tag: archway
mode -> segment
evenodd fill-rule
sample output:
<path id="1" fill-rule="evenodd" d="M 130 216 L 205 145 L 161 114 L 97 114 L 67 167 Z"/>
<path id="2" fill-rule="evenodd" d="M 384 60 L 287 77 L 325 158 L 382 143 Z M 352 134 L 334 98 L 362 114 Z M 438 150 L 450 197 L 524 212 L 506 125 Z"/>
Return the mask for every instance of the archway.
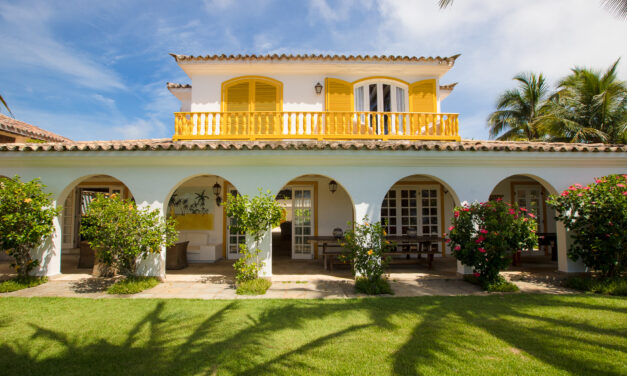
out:
<path id="1" fill-rule="evenodd" d="M 354 221 L 354 206 L 353 201 L 346 189 L 336 180 L 330 177 L 316 174 L 311 174 L 299 176 L 287 182 L 277 194 L 276 199 L 283 208 L 284 214 L 281 225 L 272 230 L 272 248 L 273 274 L 317 274 L 321 272 L 320 260 L 322 259 L 323 247 L 320 242 L 315 241 L 315 237 L 322 236 L 332 237 L 335 229 L 347 230 L 350 222 Z"/>
<path id="2" fill-rule="evenodd" d="M 233 272 L 230 261 L 240 257 L 239 244 L 245 243 L 245 234 L 232 233 L 229 224 L 234 219 L 226 217 L 224 208 L 222 204 L 227 198 L 228 193 L 234 195 L 238 194 L 236 187 L 223 177 L 210 174 L 201 174 L 189 177 L 179 182 L 172 188 L 164 201 L 164 211 L 167 217 L 176 219 L 179 238 L 176 244 L 166 250 L 166 274 L 172 275 L 200 275 L 204 278 L 216 277 L 215 281 L 232 278 Z"/>
<path id="3" fill-rule="evenodd" d="M 60 223 L 61 227 L 61 274 L 91 274 L 95 259 L 94 253 L 87 242 L 80 235 L 81 218 L 85 215 L 90 202 L 99 194 L 107 195 L 117 194 L 126 199 L 133 199 L 133 195 L 127 186 L 121 181 L 111 175 L 91 175 L 77 179 L 65 188 L 56 202 L 63 203 Z"/>
<path id="4" fill-rule="evenodd" d="M 537 272 L 552 272 L 557 270 L 558 252 L 557 236 L 558 228 L 555 218 L 555 212 L 546 203 L 548 195 L 558 193 L 551 185 L 542 179 L 532 175 L 521 174 L 506 177 L 496 185 L 490 194 L 489 200 L 501 199 L 524 208 L 535 215 L 537 220 L 537 231 L 539 243 L 536 248 L 528 250 L 522 250 L 519 256 L 515 257 L 514 263 L 510 269 L 514 271 Z"/>
<path id="5" fill-rule="evenodd" d="M 404 177 L 392 184 L 382 200 L 381 209 L 381 220 L 388 235 L 397 245 L 396 249 L 389 255 L 391 267 L 397 264 L 406 264 L 419 268 L 425 268 L 420 261 L 423 255 L 428 261 L 427 266 L 431 267 L 439 273 L 456 273 L 456 264 L 454 258 L 448 256 L 450 252 L 444 241 L 444 236 L 452 220 L 454 207 L 460 204 L 458 196 L 449 185 L 437 177 L 426 175 L 417 174 Z"/>

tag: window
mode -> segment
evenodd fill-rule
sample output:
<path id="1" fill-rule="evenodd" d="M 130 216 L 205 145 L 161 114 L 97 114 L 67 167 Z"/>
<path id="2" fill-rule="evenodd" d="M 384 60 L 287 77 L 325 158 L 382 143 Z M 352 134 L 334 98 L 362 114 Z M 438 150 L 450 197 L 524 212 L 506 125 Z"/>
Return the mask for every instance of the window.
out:
<path id="1" fill-rule="evenodd" d="M 406 112 L 408 107 L 407 96 L 407 85 L 401 82 L 392 80 L 368 80 L 356 84 L 354 89 L 355 103 L 355 110 L 361 112 Z"/>

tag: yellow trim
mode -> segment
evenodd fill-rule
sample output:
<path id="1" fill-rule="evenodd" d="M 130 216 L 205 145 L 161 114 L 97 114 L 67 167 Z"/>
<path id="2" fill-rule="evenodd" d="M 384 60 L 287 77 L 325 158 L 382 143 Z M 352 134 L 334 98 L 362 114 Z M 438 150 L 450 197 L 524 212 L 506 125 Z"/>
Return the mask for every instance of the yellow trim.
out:
<path id="1" fill-rule="evenodd" d="M 406 81 L 396 78 L 388 76 L 370 76 L 372 77 L 368 77 L 357 80 L 352 82 L 353 86 L 361 82 L 369 80 L 387 80 L 396 81 L 404 84 L 408 86 L 410 85 L 410 83 Z"/>
<path id="2" fill-rule="evenodd" d="M 339 83 L 342 83 L 350 87 L 350 112 L 354 112 L 354 88 L 353 83 L 340 79 L 331 77 L 327 77 L 326 79 L 325 77 L 325 110 L 328 111 L 330 103 L 329 102 L 329 94 L 330 96 L 329 90 L 330 82 L 331 80 L 335 81 Z"/>
<path id="3" fill-rule="evenodd" d="M 422 112 L 437 113 L 438 102 L 437 93 L 437 83 L 436 79 L 426 79 L 417 81 L 410 84 L 408 88 L 409 108 L 409 112 Z M 427 83 L 430 87 L 428 88 L 433 90 L 430 90 L 423 93 L 430 94 L 432 100 L 430 111 L 425 111 L 425 109 L 419 108 L 415 108 L 419 105 L 416 103 L 418 93 L 414 92 L 416 87 L 420 85 L 426 85 Z M 426 103 L 420 103 L 420 105 L 424 105 Z M 427 95 L 424 96 L 427 97 Z"/>
<path id="4" fill-rule="evenodd" d="M 251 112 L 255 110 L 250 108 L 254 102 L 255 84 L 256 81 L 261 81 L 277 87 L 277 99 L 278 111 L 283 111 L 283 84 L 282 82 L 272 78 L 263 76 L 248 75 L 250 76 L 241 76 L 224 81 L 221 85 L 221 112 L 226 112 L 226 104 L 228 100 L 227 90 L 230 86 L 244 82 L 249 82 L 249 94 L 248 111 Z"/>

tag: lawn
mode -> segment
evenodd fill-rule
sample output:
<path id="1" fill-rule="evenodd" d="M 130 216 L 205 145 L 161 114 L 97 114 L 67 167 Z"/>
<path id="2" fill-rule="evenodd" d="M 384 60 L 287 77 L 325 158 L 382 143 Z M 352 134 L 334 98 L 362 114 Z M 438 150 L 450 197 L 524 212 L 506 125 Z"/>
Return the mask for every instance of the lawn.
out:
<path id="1" fill-rule="evenodd" d="M 8 375 L 88 375 L 153 374 L 157 375 L 256 374 L 355 374 L 445 375 L 450 374 L 491 375 L 612 375 L 627 374 L 627 298 L 586 295 L 567 296 L 512 294 L 483 296 L 397 298 L 379 298 L 348 300 L 246 300 L 222 301 L 121 299 L 0 298 L 0 373 Z"/>

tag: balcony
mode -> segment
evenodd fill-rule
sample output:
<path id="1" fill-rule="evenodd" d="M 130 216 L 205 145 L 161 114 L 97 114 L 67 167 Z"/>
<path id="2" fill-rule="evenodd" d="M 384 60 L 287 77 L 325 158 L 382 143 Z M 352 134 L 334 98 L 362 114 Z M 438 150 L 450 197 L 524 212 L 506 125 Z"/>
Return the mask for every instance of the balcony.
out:
<path id="1" fill-rule="evenodd" d="M 444 113 L 372 112 L 301 112 L 284 111 L 280 112 L 175 112 L 175 133 L 172 140 L 269 140 L 292 139 L 336 140 L 428 140 L 459 141 L 458 124 L 458 114 Z"/>

